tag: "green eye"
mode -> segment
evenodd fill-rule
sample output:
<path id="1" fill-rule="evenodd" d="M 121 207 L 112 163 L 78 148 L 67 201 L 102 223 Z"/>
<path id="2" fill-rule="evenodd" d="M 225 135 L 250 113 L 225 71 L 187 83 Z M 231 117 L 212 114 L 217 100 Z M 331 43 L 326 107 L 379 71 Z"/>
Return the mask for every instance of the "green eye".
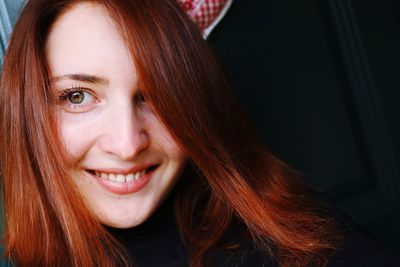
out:
<path id="1" fill-rule="evenodd" d="M 99 101 L 94 95 L 91 90 L 87 88 L 77 87 L 72 87 L 62 90 L 59 94 L 58 99 L 59 107 L 63 108 L 65 111 L 75 113 L 80 113 L 89 111 L 96 106 Z"/>
<path id="2" fill-rule="evenodd" d="M 84 92 L 80 91 L 78 91 L 70 93 L 67 97 L 69 101 L 73 104 L 81 104 L 84 100 L 85 97 Z"/>

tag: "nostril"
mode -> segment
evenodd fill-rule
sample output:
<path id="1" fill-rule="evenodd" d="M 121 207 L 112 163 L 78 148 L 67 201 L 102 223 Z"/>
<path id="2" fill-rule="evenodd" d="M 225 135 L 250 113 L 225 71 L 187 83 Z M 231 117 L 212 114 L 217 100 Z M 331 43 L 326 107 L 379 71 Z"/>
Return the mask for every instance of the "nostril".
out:
<path id="1" fill-rule="evenodd" d="M 123 130 L 113 129 L 112 133 L 106 133 L 98 140 L 99 148 L 108 154 L 111 154 L 123 160 L 132 160 L 138 155 L 147 149 L 149 145 L 149 138 L 146 132 L 139 131 L 133 130 L 128 132 Z M 106 128 L 111 128 L 110 126 Z"/>

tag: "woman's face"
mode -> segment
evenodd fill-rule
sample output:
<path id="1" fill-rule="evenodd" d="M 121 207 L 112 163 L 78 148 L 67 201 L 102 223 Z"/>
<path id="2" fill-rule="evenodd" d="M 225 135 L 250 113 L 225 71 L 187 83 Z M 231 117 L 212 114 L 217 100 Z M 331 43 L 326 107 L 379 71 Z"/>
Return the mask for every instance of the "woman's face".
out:
<path id="1" fill-rule="evenodd" d="M 155 115 L 140 93 L 135 68 L 131 56 L 107 11 L 100 5 L 85 3 L 76 5 L 58 19 L 49 36 L 46 45 L 46 55 L 50 70 L 52 85 L 58 96 L 58 118 L 62 141 L 75 166 L 70 172 L 77 187 L 90 208 L 102 223 L 110 226 L 123 228 L 135 226 L 146 220 L 154 211 L 167 195 L 180 175 L 185 165 L 185 156 Z"/>

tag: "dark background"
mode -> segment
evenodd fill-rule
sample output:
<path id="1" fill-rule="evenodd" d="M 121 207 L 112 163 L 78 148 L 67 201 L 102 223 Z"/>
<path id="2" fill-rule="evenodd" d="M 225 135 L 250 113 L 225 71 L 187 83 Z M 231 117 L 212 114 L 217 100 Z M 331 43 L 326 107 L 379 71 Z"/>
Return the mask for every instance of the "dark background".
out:
<path id="1" fill-rule="evenodd" d="M 336 206 L 344 211 L 389 247 L 400 249 L 398 241 L 400 237 L 400 128 L 399 122 L 400 108 L 400 0 L 235 0 L 226 16 L 209 37 L 209 41 L 216 50 L 231 79 L 237 93 L 246 107 L 270 150 L 302 173 L 310 185 Z"/>

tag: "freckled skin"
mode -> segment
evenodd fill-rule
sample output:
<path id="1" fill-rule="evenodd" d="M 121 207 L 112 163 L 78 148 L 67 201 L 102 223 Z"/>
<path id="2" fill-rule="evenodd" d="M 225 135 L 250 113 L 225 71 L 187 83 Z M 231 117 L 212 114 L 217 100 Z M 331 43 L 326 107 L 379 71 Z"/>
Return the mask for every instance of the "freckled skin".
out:
<path id="1" fill-rule="evenodd" d="M 51 86 L 58 92 L 77 87 L 86 89 L 83 102 L 75 105 L 66 98 L 59 103 L 58 121 L 66 151 L 76 165 L 71 171 L 71 175 L 82 196 L 101 223 L 115 227 L 124 228 L 136 226 L 145 221 L 153 213 L 169 192 L 179 177 L 186 163 L 186 157 L 145 102 L 135 102 L 135 96 L 138 92 L 135 67 L 128 51 L 112 20 L 104 8 L 96 4 L 84 3 L 77 4 L 57 21 L 46 43 L 46 56 L 50 69 L 50 77 L 58 77 L 69 74 L 79 74 L 83 73 L 106 78 L 107 83 L 94 83 L 78 81 L 69 78 L 57 80 Z M 158 164 L 157 168 L 144 188 L 137 192 L 123 195 L 113 193 L 100 186 L 95 177 L 86 170 L 113 169 L 124 170 L 147 164 Z"/>

